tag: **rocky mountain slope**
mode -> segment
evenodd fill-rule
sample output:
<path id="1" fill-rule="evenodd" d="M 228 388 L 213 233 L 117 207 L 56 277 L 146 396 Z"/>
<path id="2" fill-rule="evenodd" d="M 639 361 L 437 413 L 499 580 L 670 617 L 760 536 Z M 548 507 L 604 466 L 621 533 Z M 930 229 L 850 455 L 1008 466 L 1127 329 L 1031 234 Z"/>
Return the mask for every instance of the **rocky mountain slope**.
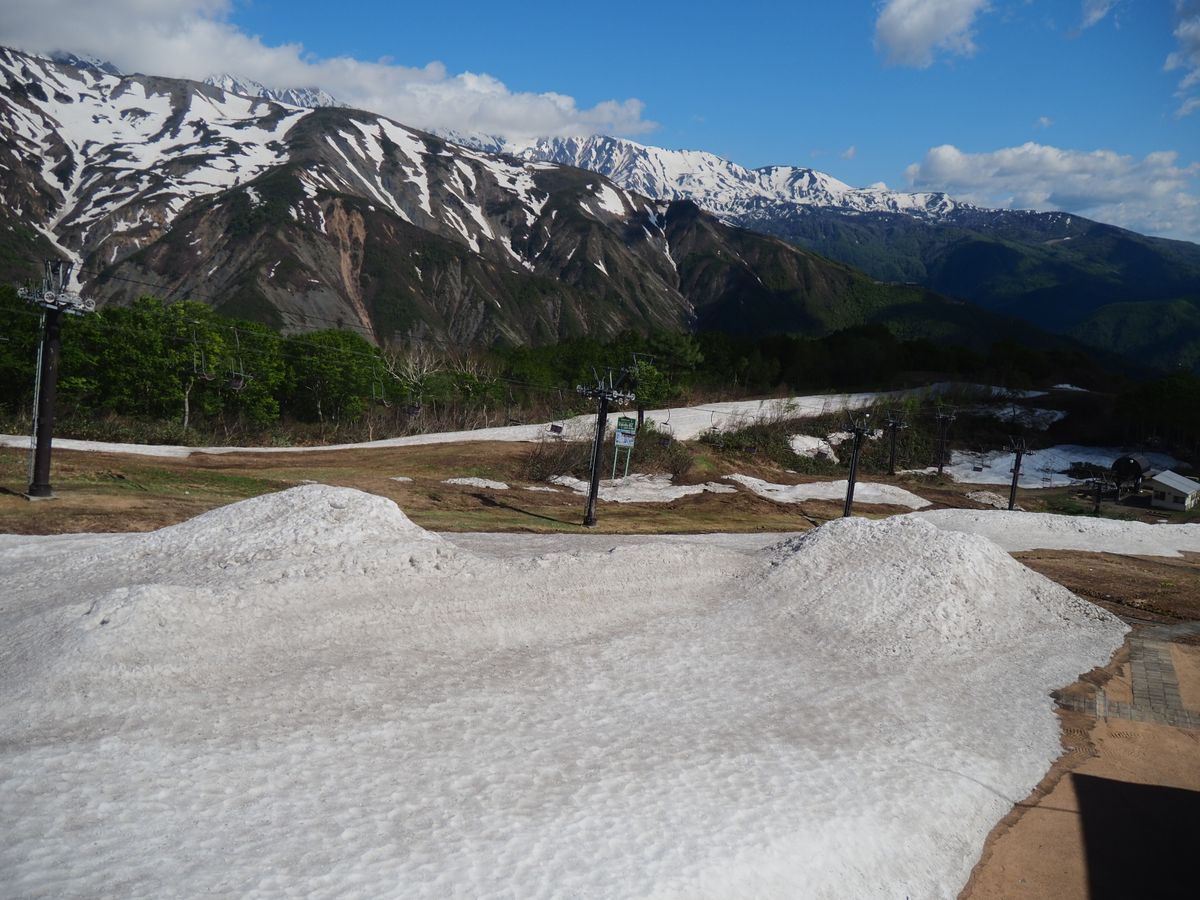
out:
<path id="1" fill-rule="evenodd" d="M 649 199 L 598 174 L 555 163 L 479 152 L 370 113 L 333 106 L 301 107 L 232 91 L 253 86 L 112 74 L 94 65 L 80 67 L 0 49 L 0 192 L 0 278 L 28 275 L 47 251 L 77 260 L 82 289 L 102 302 L 125 302 L 142 293 L 205 300 L 225 312 L 296 331 L 346 324 L 381 342 L 404 337 L 431 337 L 462 342 L 541 342 L 578 334 L 610 335 L 622 329 L 722 328 L 733 331 L 823 331 L 864 322 L 886 322 L 906 334 L 944 335 L 979 343 L 1021 327 L 917 288 L 885 285 L 780 240 L 734 228 L 684 200 Z"/>
<path id="2" fill-rule="evenodd" d="M 521 151 L 522 158 L 575 165 L 605 174 L 621 186 L 658 199 L 691 199 L 726 222 L 770 234 L 854 266 L 883 281 L 914 283 L 1028 320 L 1044 328 L 1077 334 L 1109 349 L 1141 350 L 1113 336 L 1145 318 L 1136 308 L 1137 303 L 1184 299 L 1200 303 L 1200 245 L 1148 237 L 1065 213 L 986 209 L 958 202 L 941 193 L 906 193 L 874 188 L 856 189 L 812 169 L 781 166 L 748 169 L 705 152 L 666 150 L 599 135 L 586 139 L 544 139 Z M 1113 326 L 1098 330 L 1093 323 L 1098 316 Z M 1171 319 L 1186 328 L 1195 316 Z"/>

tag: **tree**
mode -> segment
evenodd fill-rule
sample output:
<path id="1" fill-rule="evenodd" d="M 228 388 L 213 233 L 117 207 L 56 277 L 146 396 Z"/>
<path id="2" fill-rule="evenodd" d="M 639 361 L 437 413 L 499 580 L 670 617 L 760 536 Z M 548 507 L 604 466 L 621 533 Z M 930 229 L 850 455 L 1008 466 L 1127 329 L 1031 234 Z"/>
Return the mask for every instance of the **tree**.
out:
<path id="1" fill-rule="evenodd" d="M 357 418 L 366 410 L 381 362 L 378 350 L 361 336 L 349 331 L 331 329 L 285 339 L 284 344 L 288 373 L 288 407 L 296 417 L 307 420 L 342 422 Z"/>
<path id="2" fill-rule="evenodd" d="M 647 359 L 638 359 L 631 372 L 632 387 L 636 396 L 637 420 L 639 432 L 643 425 L 645 409 L 658 407 L 665 404 L 671 395 L 672 387 L 666 375 Z"/>

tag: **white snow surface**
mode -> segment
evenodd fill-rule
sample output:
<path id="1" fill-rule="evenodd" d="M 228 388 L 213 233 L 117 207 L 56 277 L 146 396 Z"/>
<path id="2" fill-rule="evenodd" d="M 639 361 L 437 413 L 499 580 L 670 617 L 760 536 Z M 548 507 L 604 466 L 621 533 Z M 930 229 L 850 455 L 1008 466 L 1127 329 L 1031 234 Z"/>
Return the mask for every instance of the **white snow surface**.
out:
<path id="1" fill-rule="evenodd" d="M 522 555 L 523 536 L 478 555 L 415 527 L 390 501 L 348 489 L 311 485 L 234 504 L 153 534 L 0 539 L 0 818 L 0 893 L 9 896 L 77 896 L 548 897 L 952 897 L 964 883 L 991 826 L 1036 784 L 1062 749 L 1049 691 L 1108 659 L 1126 633 L 1123 624 L 1018 563 L 984 538 L 944 531 L 913 517 L 840 520 L 762 551 L 729 537 L 550 539 L 573 550 Z"/>
<path id="2" fill-rule="evenodd" d="M 939 509 L 905 515 L 931 522 L 939 528 L 984 536 L 1008 552 L 1038 549 L 1056 549 L 1167 557 L 1179 557 L 1180 551 L 1200 553 L 1200 524 L 1171 525 L 1107 519 L 1087 516 L 1070 516 L 1002 510 Z"/>
<path id="3" fill-rule="evenodd" d="M 661 474 L 657 475 L 635 473 L 628 476 L 614 479 L 602 479 L 599 483 L 597 497 L 602 501 L 623 503 L 646 502 L 668 503 L 682 497 L 706 492 L 719 493 L 735 493 L 737 488 L 715 482 L 690 485 L 675 485 L 670 475 Z M 552 483 L 568 488 L 580 494 L 588 494 L 590 483 L 570 476 L 557 476 L 551 479 Z"/>
<path id="4" fill-rule="evenodd" d="M 833 463 L 839 462 L 837 454 L 829 440 L 805 434 L 797 434 L 790 437 L 790 446 L 795 454 L 812 458 L 823 458 Z"/>
<path id="5" fill-rule="evenodd" d="M 848 480 L 827 481 L 788 485 L 774 483 L 746 475 L 734 474 L 725 477 L 741 484 L 760 496 L 782 503 L 796 503 L 808 500 L 843 500 L 847 491 Z M 928 501 L 909 491 L 894 485 L 856 481 L 854 503 L 898 505 L 916 509 L 931 505 Z"/>
<path id="6" fill-rule="evenodd" d="M 1019 486 L 1024 488 L 1059 487 L 1075 483 L 1075 479 L 1066 474 L 1074 462 L 1090 463 L 1108 469 L 1115 460 L 1130 451 L 1119 448 L 1072 445 L 1057 445 L 1052 447 L 1028 451 L 1023 455 Z M 1015 456 L 1014 452 L 998 451 L 977 452 L 956 450 L 951 452 L 951 461 L 943 470 L 958 482 L 982 484 L 1011 484 Z M 1162 470 L 1179 465 L 1179 461 L 1167 454 L 1155 453 L 1144 453 L 1151 465 Z"/>
<path id="7" fill-rule="evenodd" d="M 443 483 L 455 485 L 469 486 L 499 490 L 505 490 L 509 489 L 508 483 L 493 480 L 475 477 L 457 477 L 455 478 L 445 479 Z"/>

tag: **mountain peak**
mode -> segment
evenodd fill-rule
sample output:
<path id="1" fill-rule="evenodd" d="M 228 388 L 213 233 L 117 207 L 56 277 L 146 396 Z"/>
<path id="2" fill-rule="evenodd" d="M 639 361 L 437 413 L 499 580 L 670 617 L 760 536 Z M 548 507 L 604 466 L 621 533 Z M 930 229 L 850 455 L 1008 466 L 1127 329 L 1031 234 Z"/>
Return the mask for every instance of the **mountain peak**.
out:
<path id="1" fill-rule="evenodd" d="M 571 165 L 602 173 L 623 187 L 661 200 L 688 198 L 727 221 L 740 224 L 745 216 L 758 214 L 764 207 L 785 206 L 832 209 L 855 213 L 897 213 L 927 220 L 939 220 L 959 208 L 971 208 L 940 193 L 908 193 L 875 188 L 855 188 L 825 173 L 803 167 L 776 165 L 750 169 L 706 151 L 662 149 L 611 136 L 596 135 L 584 138 L 542 138 L 520 152 L 523 158 Z"/>
<path id="2" fill-rule="evenodd" d="M 265 98 L 293 106 L 305 108 L 344 107 L 343 103 L 323 89 L 318 87 L 290 88 L 270 88 L 255 80 L 226 73 L 207 77 L 203 83 L 222 89 L 227 92 L 244 96 Z"/>

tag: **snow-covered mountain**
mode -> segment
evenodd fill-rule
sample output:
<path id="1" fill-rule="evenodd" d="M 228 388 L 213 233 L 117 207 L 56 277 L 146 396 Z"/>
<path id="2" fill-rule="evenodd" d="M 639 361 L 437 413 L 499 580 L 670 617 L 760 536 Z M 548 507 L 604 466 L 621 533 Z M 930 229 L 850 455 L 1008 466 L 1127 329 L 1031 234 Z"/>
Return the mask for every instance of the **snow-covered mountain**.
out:
<path id="1" fill-rule="evenodd" d="M 816 333 L 866 322 L 886 322 L 906 333 L 991 337 L 1012 326 L 922 289 L 880 282 L 919 282 L 962 298 L 981 285 L 1032 287 L 1030 318 L 1089 309 L 1085 303 L 1136 288 L 1181 297 L 1198 267 L 1173 245 L 1070 217 L 975 209 L 940 195 L 854 189 L 814 170 L 782 167 L 748 170 L 709 154 L 665 151 L 607 138 L 543 141 L 519 154 L 471 149 L 373 113 L 336 106 L 299 106 L 256 93 L 262 87 L 231 79 L 216 84 L 151 76 L 111 74 L 95 63 L 69 64 L 0 48 L 0 279 L 36 274 L 40 256 L 55 252 L 75 259 L 81 286 L 100 302 L 124 302 L 144 292 L 207 300 L 226 312 L 292 330 L 347 323 L 382 341 L 407 334 L 476 342 L 547 341 L 574 334 L 613 334 L 625 328 L 713 328 L 744 332 L 792 331 Z M 803 243 L 867 270 L 874 278 L 799 249 Z M 1055 306 L 1064 272 L 1077 292 Z M 495 151 L 513 150 L 503 139 L 489 137 Z"/>
<path id="2" fill-rule="evenodd" d="M 623 329 L 711 327 L 742 331 L 799 330 L 815 332 L 881 318 L 894 306 L 906 307 L 906 328 L 923 319 L 966 321 L 962 306 L 921 292 L 890 289 L 784 242 L 727 227 L 689 202 L 655 201 L 616 186 L 602 175 L 560 164 L 472 150 L 372 113 L 338 107 L 305 108 L 246 93 L 246 83 L 214 84 L 138 75 L 124 77 L 0 48 L 0 263 L 11 266 L 5 278 L 36 270 L 39 255 L 55 251 L 76 260 L 82 288 L 102 302 L 124 302 L 142 293 L 207 300 L 222 311 L 294 330 L 349 323 L 381 341 L 408 335 L 476 342 L 552 340 L 573 334 L 613 334 Z"/>
<path id="3" fill-rule="evenodd" d="M 728 223 L 777 237 L 855 267 L 882 281 L 918 284 L 1055 330 L 1068 331 L 1112 351 L 1126 348 L 1125 334 L 1144 328 L 1145 311 L 1129 301 L 1165 302 L 1184 297 L 1200 303 L 1200 245 L 1143 236 L 1068 213 L 983 208 L 957 201 L 943 193 L 909 193 L 877 188 L 854 188 L 826 174 L 804 167 L 776 166 L 749 169 L 709 153 L 661 149 L 610 137 L 544 139 L 518 151 L 521 158 L 559 162 L 597 171 L 624 188 L 658 199 L 689 199 Z M 1168 331 L 1196 329 L 1176 317 Z"/>
<path id="4" fill-rule="evenodd" d="M 900 213 L 935 221 L 960 208 L 970 208 L 941 193 L 907 193 L 878 188 L 855 188 L 814 169 L 786 166 L 773 166 L 749 169 L 705 151 L 663 149 L 616 138 L 597 135 L 585 138 L 545 138 L 520 151 L 521 158 L 556 162 L 600 172 L 627 189 L 658 199 L 690 199 L 706 210 L 737 224 L 745 216 L 779 204 L 837 208 L 844 211 Z"/>
<path id="5" fill-rule="evenodd" d="M 306 108 L 339 107 L 346 105 L 320 87 L 294 88 L 270 88 L 254 80 L 227 74 L 206 77 L 205 83 L 211 86 L 217 87 L 228 93 L 238 94 L 243 96 L 263 98 L 294 106 Z"/>

